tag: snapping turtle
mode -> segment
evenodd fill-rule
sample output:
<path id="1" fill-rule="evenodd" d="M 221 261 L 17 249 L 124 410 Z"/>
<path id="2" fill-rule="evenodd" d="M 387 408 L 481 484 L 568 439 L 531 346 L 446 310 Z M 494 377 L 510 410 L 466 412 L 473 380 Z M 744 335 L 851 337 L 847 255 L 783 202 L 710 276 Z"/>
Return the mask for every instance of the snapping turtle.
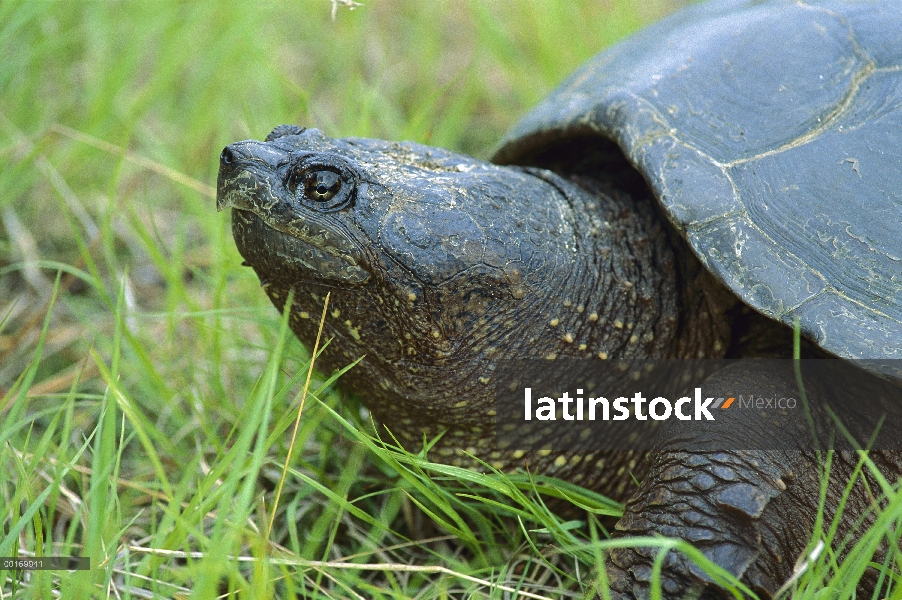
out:
<path id="1" fill-rule="evenodd" d="M 444 432 L 430 456 L 464 465 L 472 454 L 502 468 L 522 466 L 525 456 L 494 448 L 492 375 L 498 358 L 543 358 L 550 369 L 561 359 L 709 358 L 774 355 L 797 320 L 812 352 L 848 359 L 900 359 L 902 349 L 902 46 L 893 42 L 902 30 L 902 5 L 893 0 L 852 3 L 725 0 L 688 8 L 594 58 L 507 134 L 491 163 L 413 143 L 329 138 L 316 129 L 280 125 L 263 142 L 245 141 L 226 146 L 220 158 L 218 208 L 231 208 L 235 243 L 280 311 L 293 290 L 290 326 L 308 344 L 315 337 L 324 295 L 332 292 L 325 332 L 333 341 L 319 362 L 333 368 L 366 355 L 342 380 L 397 437 L 413 447 Z M 530 468 L 578 481 L 627 502 L 617 535 L 660 533 L 689 540 L 762 597 L 770 597 L 792 573 L 792 564 L 810 538 L 820 498 L 818 454 L 806 445 L 779 451 L 708 452 L 691 448 L 700 432 L 665 426 L 652 453 L 630 451 L 630 425 L 623 424 L 621 451 L 573 455 L 538 453 L 527 456 Z M 727 396 L 738 387 L 766 396 L 796 385 L 793 375 L 758 362 L 744 362 L 705 383 Z M 655 553 L 638 548 L 613 551 L 607 563 L 613 592 L 626 597 L 647 595 Z M 719 595 L 719 584 L 679 554 L 667 556 L 662 584 L 666 597 Z M 836 543 L 875 519 L 871 492 L 861 480 L 846 497 Z M 823 506 L 829 517 L 842 504 L 844 483 L 856 468 L 856 455 L 836 456 Z M 775 434 L 745 415 L 730 413 L 740 448 L 768 448 Z M 890 363 L 872 364 L 876 393 L 890 411 L 900 403 L 899 374 Z M 877 468 L 894 477 L 902 473 L 899 453 L 873 454 Z M 812 396 L 830 392 L 811 381 Z"/>

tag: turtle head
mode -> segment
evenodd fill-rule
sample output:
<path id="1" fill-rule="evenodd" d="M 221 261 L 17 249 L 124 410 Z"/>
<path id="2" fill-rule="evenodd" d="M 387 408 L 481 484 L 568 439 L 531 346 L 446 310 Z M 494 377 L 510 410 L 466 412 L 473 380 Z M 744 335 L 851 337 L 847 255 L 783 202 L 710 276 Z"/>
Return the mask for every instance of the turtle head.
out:
<path id="1" fill-rule="evenodd" d="M 217 209 L 234 208 L 233 230 L 240 252 L 265 280 L 282 279 L 307 279 L 311 276 L 340 285 L 364 284 L 371 275 L 364 267 L 366 244 L 361 244 L 349 212 L 359 193 L 366 196 L 368 183 L 354 163 L 335 153 L 300 150 L 276 141 L 283 126 L 271 134 L 265 142 L 245 141 L 229 145 L 221 152 L 217 200 Z"/>
<path id="2" fill-rule="evenodd" d="M 599 324 L 587 301 L 600 277 L 596 248 L 606 226 L 600 215 L 578 202 L 597 205 L 597 198 L 547 171 L 498 166 L 436 148 L 366 139 L 330 139 L 317 130 L 281 125 L 264 142 L 246 141 L 231 144 L 222 151 L 218 187 L 218 209 L 232 208 L 233 234 L 240 253 L 256 272 L 273 303 L 282 311 L 291 292 L 290 325 L 304 343 L 315 340 L 326 292 L 331 294 L 323 335 L 333 340 L 319 363 L 336 369 L 363 355 L 367 358 L 343 377 L 344 385 L 361 394 L 380 419 L 405 404 L 418 413 L 435 409 L 438 421 L 457 420 L 449 409 L 465 395 L 490 410 L 488 385 L 494 358 L 544 357 L 578 351 L 599 352 L 576 338 L 591 336 Z M 481 419 L 469 406 L 463 413 Z"/>

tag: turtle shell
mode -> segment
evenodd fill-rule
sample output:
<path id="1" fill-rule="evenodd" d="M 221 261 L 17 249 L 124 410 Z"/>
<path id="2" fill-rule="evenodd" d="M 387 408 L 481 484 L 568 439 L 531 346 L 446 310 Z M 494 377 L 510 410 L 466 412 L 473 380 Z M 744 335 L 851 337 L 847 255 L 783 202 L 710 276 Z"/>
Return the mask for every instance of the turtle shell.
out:
<path id="1" fill-rule="evenodd" d="M 725 0 L 687 8 L 600 54 L 580 69 L 507 134 L 493 160 L 514 165 L 549 144 L 595 133 L 614 141 L 651 187 L 667 218 L 711 271 L 751 307 L 790 326 L 798 318 L 805 335 L 836 356 L 853 359 L 902 359 L 902 43 L 902 3 L 898 0 L 805 2 Z"/>

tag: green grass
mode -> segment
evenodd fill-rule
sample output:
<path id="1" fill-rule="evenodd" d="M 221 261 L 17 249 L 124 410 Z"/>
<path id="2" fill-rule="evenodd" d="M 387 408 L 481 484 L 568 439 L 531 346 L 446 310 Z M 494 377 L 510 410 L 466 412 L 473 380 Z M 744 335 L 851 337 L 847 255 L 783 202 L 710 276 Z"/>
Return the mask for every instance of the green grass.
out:
<path id="1" fill-rule="evenodd" d="M 315 373 L 275 516 L 270 514 L 286 459 L 310 355 L 290 334 L 233 247 L 227 215 L 215 213 L 212 191 L 220 148 L 236 139 L 261 138 L 278 123 L 318 126 L 330 134 L 411 139 L 486 157 L 504 130 L 586 58 L 671 9 L 667 2 L 613 0 L 606 2 L 450 2 L 375 0 L 352 12 L 341 8 L 334 23 L 326 0 L 285 3 L 162 2 L 65 2 L 10 0 L 0 3 L 0 301 L 0 555 L 90 555 L 93 570 L 77 573 L 0 571 L 1 597 L 234 598 L 297 597 L 503 597 L 504 589 L 525 590 L 542 597 L 577 596 L 595 587 L 606 535 L 597 517 L 567 522 L 548 510 L 534 490 L 566 497 L 603 515 L 620 509 L 592 492 L 555 482 L 472 472 L 430 463 L 373 437 L 365 413 L 327 378 Z M 867 534 L 851 567 L 825 552 L 796 582 L 809 598 L 858 571 L 883 534 Z M 880 518 L 895 527 L 901 512 L 899 497 Z M 652 540 L 652 546 L 675 547 L 669 540 Z"/>

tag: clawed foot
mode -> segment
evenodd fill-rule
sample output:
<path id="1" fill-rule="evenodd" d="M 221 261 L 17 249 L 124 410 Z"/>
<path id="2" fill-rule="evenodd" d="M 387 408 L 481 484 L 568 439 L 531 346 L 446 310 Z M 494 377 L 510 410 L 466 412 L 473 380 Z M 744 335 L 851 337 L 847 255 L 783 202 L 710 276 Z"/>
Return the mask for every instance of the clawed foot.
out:
<path id="1" fill-rule="evenodd" d="M 688 541 L 706 558 L 736 578 L 759 598 L 771 598 L 788 581 L 798 558 L 807 554 L 810 540 L 826 536 L 836 513 L 842 511 L 832 543 L 834 551 L 860 536 L 875 519 L 879 487 L 860 478 L 849 491 L 845 487 L 856 472 L 860 455 L 854 452 L 830 453 L 830 481 L 825 494 L 821 484 L 826 454 L 814 452 L 809 432 L 780 431 L 754 410 L 730 412 L 732 441 L 719 432 L 717 440 L 691 425 L 676 424 L 667 431 L 652 459 L 651 470 L 634 496 L 627 503 L 625 513 L 616 526 L 615 537 L 662 536 Z M 679 551 L 671 549 L 661 561 L 660 584 L 662 598 L 732 598 L 725 583 Z M 653 573 L 660 547 L 639 546 L 611 550 L 606 567 L 614 598 L 652 598 Z M 715 376 L 709 383 L 725 396 L 735 395 L 736 388 L 761 390 L 763 395 L 796 388 L 792 372 L 775 372 L 750 363 Z M 886 473 L 900 460 L 897 452 L 871 452 L 871 460 Z M 858 584 L 860 591 L 872 592 L 877 580 L 867 578 Z M 729 451 L 691 451 L 693 446 L 733 448 Z M 789 451 L 786 436 L 793 436 L 799 449 Z M 822 522 L 823 533 L 813 531 Z M 817 518 L 823 509 L 823 521 Z"/>

